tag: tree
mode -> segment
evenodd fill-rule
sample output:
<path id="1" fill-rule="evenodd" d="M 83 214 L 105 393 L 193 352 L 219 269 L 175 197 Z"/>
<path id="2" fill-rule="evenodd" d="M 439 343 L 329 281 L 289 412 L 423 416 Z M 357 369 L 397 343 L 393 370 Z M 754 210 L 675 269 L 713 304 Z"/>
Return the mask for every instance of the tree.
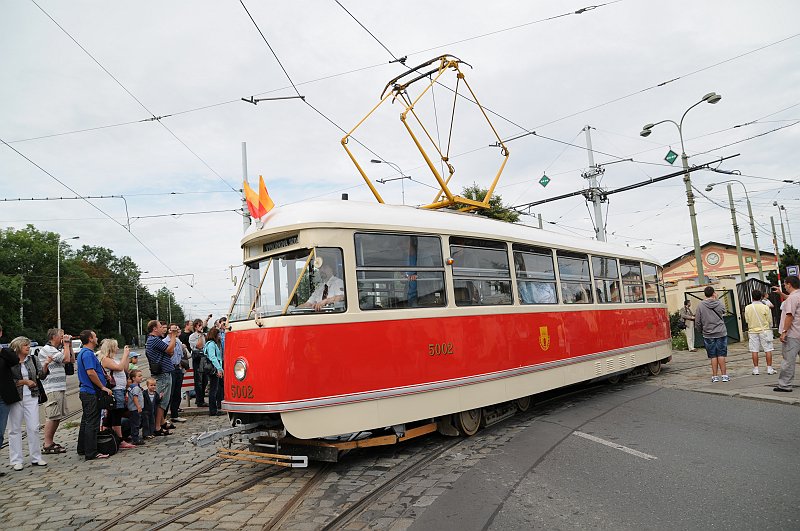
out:
<path id="1" fill-rule="evenodd" d="M 789 265 L 800 265 L 800 251 L 792 246 L 787 244 L 784 248 L 782 254 L 780 255 L 779 268 L 782 279 L 787 277 L 786 267 Z M 767 276 L 767 280 L 770 284 L 777 285 L 777 275 L 774 271 L 770 271 Z"/>
<path id="2" fill-rule="evenodd" d="M 140 269 L 130 257 L 116 257 L 112 250 L 101 247 L 85 246 L 76 252 L 54 232 L 42 232 L 29 225 L 23 229 L 0 229 L 0 321 L 4 329 L 4 339 L 24 335 L 41 343 L 45 340 L 47 330 L 57 325 L 57 268 L 59 243 L 61 256 L 60 284 L 62 328 L 74 335 L 85 329 L 94 329 L 101 338 L 112 337 L 126 344 L 136 333 L 136 301 L 137 291 L 142 318 L 155 317 L 155 299 L 140 283 Z M 183 311 L 171 295 L 173 321 L 183 321 Z M 162 316 L 169 315 L 165 295 Z"/>
<path id="3" fill-rule="evenodd" d="M 518 221 L 520 214 L 503 205 L 501 195 L 493 194 L 489 201 L 489 208 L 479 209 L 475 210 L 477 214 L 490 218 L 513 223 Z M 476 201 L 483 201 L 489 191 L 474 183 L 473 185 L 465 187 L 462 191 L 461 196 Z M 458 210 L 468 205 L 458 203 L 447 208 Z"/>

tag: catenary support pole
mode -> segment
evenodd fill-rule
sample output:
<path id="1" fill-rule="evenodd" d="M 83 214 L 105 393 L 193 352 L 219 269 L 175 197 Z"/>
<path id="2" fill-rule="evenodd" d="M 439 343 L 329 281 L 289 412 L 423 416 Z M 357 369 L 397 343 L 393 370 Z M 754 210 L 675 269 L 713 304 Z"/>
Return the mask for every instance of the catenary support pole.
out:
<path id="1" fill-rule="evenodd" d="M 732 184 L 728 183 L 727 188 L 730 208 L 733 227 L 740 275 L 740 282 L 744 282 L 746 280 L 746 276 L 743 259 L 739 234 L 739 228 L 736 216 L 736 212 L 733 197 L 732 188 Z"/>
<path id="2" fill-rule="evenodd" d="M 246 199 L 244 194 L 244 190 L 242 190 L 242 200 L 243 222 L 243 232 L 247 231 L 251 224 L 251 219 L 247 205 Z M 246 142 L 242 142 L 242 162 L 243 180 L 246 181 L 248 176 L 247 169 L 247 161 Z"/>
<path id="3" fill-rule="evenodd" d="M 592 201 L 594 206 L 596 239 L 600 241 L 606 241 L 606 236 L 604 222 L 602 214 L 602 195 L 596 179 L 598 175 L 602 174 L 602 171 L 594 162 L 590 131 L 591 127 L 587 124 L 584 129 L 586 135 L 587 151 L 589 162 L 589 169 L 583 175 L 589 182 L 587 199 Z"/>

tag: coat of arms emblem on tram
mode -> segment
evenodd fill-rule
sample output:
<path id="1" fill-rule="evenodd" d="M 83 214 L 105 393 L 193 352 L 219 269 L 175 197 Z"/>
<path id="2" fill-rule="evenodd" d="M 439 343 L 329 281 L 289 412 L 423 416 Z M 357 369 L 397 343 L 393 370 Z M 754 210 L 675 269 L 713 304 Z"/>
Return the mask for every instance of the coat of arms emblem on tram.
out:
<path id="1" fill-rule="evenodd" d="M 547 326 L 540 326 L 539 329 L 539 343 L 542 350 L 548 350 L 550 346 L 550 338 L 548 328 Z"/>

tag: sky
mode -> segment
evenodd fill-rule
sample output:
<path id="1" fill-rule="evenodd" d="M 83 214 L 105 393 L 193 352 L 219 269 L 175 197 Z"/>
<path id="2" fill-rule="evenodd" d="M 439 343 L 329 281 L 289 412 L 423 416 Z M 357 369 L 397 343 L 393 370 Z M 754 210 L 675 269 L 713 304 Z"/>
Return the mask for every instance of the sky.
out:
<path id="1" fill-rule="evenodd" d="M 0 226 L 56 231 L 72 245 L 104 246 L 136 260 L 153 291 L 166 285 L 192 317 L 225 314 L 241 267 L 242 142 L 246 142 L 248 179 L 254 187 L 262 174 L 276 206 L 317 199 L 375 200 L 341 146 L 342 130 L 350 130 L 377 103 L 387 81 L 409 70 L 394 59 L 406 56 L 406 66 L 415 66 L 444 53 L 460 58 L 465 76 L 511 154 L 496 191 L 511 207 L 585 189 L 589 159 L 584 128 L 589 124 L 594 161 L 604 169 L 599 185 L 608 191 L 680 170 L 663 160 L 668 150 L 682 152 L 678 129 L 670 123 L 658 124 L 648 138 L 638 136 L 644 124 L 681 119 L 684 112 L 712 91 L 723 96 L 718 104 L 700 103 L 685 115 L 682 132 L 690 166 L 739 155 L 711 166 L 739 175 L 694 171 L 699 241 L 734 242 L 726 186 L 704 191 L 709 184 L 735 178 L 733 189 L 743 247 L 753 247 L 743 189 L 751 198 L 760 249 L 774 252 L 769 218 L 774 216 L 780 241 L 779 204 L 785 207 L 786 240 L 800 231 L 800 90 L 800 3 L 791 0 L 766 2 L 677 0 L 670 3 L 626 0 L 593 6 L 583 1 L 407 2 L 400 4 L 355 0 L 292 2 L 221 1 L 59 2 L 48 0 L 0 0 L 0 200 Z M 693 249 L 684 182 L 675 178 L 611 196 L 602 206 L 609 242 L 643 248 L 663 263 Z M 453 112 L 454 75 L 448 73 L 415 107 L 424 125 L 450 152 L 454 190 L 476 183 L 487 188 L 502 160 L 494 135 L 473 104 L 460 97 Z M 400 104 L 386 103 L 356 133 L 351 146 L 373 180 L 411 176 L 375 185 L 387 203 L 417 205 L 432 201 L 435 181 L 399 120 Z M 521 221 L 533 224 L 540 213 L 548 230 L 594 238 L 593 209 L 579 196 L 535 206 Z M 15 201 L 56 197 L 119 196 L 84 200 Z M 240 99 L 299 96 L 305 97 L 249 103 Z M 423 87 L 418 83 L 408 89 L 415 97 Z M 552 180 L 545 188 L 538 182 L 544 174 Z M 394 164 L 369 164 L 376 157 Z"/>

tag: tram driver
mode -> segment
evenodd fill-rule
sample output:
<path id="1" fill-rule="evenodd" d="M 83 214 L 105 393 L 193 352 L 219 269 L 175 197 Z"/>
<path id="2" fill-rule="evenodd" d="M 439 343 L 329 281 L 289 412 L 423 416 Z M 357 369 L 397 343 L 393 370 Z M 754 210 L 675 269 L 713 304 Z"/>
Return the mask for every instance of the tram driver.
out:
<path id="1" fill-rule="evenodd" d="M 312 308 L 317 312 L 321 311 L 327 306 L 331 306 L 338 302 L 344 301 L 344 284 L 340 277 L 336 276 L 333 265 L 328 261 L 323 261 L 318 270 L 320 281 L 316 288 L 307 301 L 300 305 L 299 308 Z M 320 256 L 319 260 L 323 260 Z"/>

